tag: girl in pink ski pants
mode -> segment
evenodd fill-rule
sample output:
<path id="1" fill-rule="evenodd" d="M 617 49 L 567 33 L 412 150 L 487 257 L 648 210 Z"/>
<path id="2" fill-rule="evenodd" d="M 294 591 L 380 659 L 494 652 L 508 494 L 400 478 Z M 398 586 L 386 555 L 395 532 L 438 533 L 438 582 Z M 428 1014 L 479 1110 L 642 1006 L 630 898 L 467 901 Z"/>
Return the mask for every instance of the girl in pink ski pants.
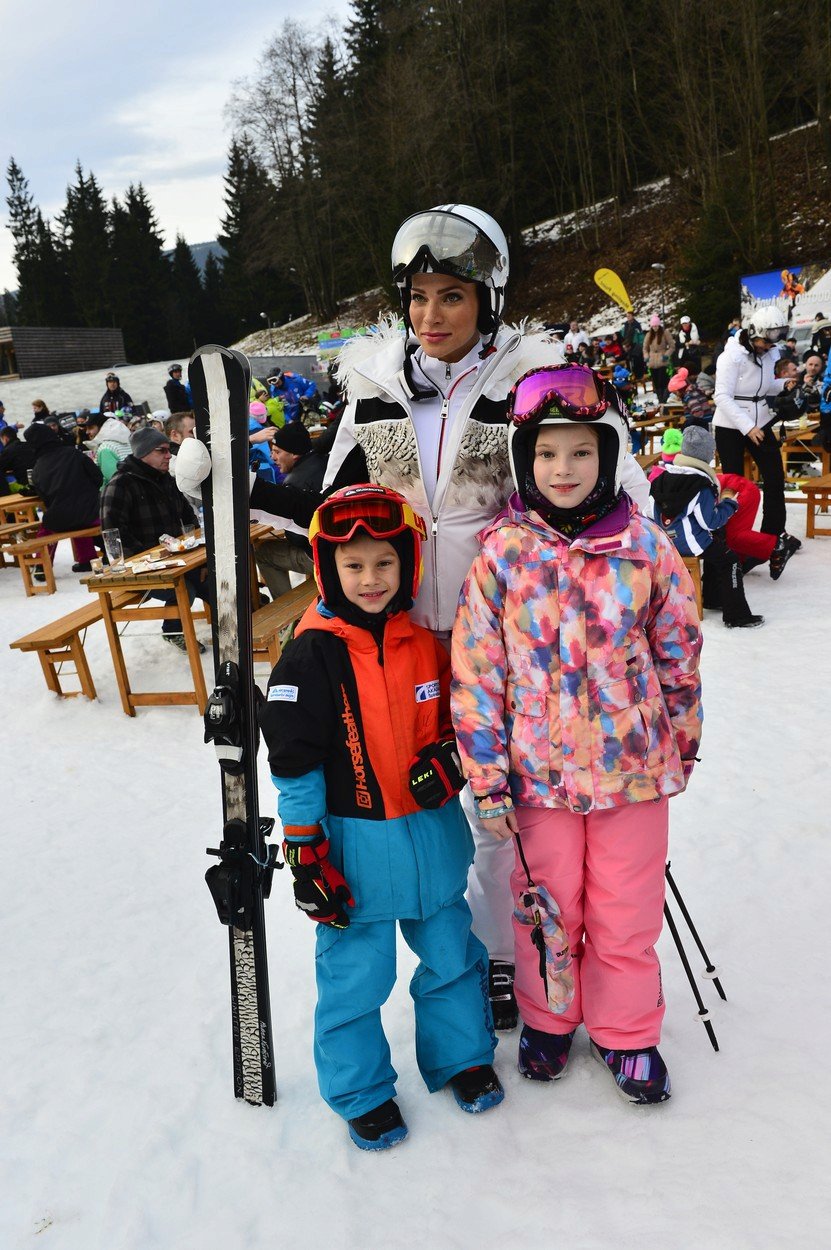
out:
<path id="1" fill-rule="evenodd" d="M 574 998 L 564 1014 L 554 1016 L 547 1006 L 545 986 L 540 976 L 538 951 L 528 939 L 528 929 L 515 921 L 515 993 L 523 1022 L 544 1032 L 567 1034 L 583 1022 L 590 1036 L 604 1048 L 640 1048 L 659 1044 L 664 1007 L 659 960 L 653 947 L 662 929 L 668 829 L 668 799 L 660 799 L 582 814 L 562 809 L 518 807 L 516 813 L 524 852 L 533 880 L 552 883 L 573 956 Z M 516 898 L 527 880 L 518 862 L 511 877 Z"/>

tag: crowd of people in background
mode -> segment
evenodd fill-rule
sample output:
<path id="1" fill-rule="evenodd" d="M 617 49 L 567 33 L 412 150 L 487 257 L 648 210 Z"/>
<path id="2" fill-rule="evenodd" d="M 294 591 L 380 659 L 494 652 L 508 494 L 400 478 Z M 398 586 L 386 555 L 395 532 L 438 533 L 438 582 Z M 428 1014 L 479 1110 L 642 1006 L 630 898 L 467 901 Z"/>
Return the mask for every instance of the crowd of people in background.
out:
<path id="1" fill-rule="evenodd" d="M 713 430 L 722 466 L 715 541 L 708 541 L 704 568 L 712 567 L 708 604 L 721 605 L 719 585 L 736 584 L 735 561 L 746 570 L 765 558 L 778 576 L 795 548 L 786 544 L 783 482 L 774 425 L 821 412 L 821 428 L 816 441 L 831 447 L 831 322 L 820 312 L 800 354 L 795 337 L 759 347 L 758 358 L 738 318 L 733 320 L 705 364 L 699 329 L 686 312 L 671 327 L 658 311 L 641 320 L 630 310 L 617 330 L 592 335 L 578 320 L 546 327 L 551 340 L 561 342 L 566 361 L 611 369 L 611 380 L 636 425 L 657 416 L 662 405 L 683 407 L 682 430 L 693 425 Z M 118 521 L 110 502 L 119 498 L 131 474 L 161 484 L 170 499 L 179 498 L 190 512 L 199 507 L 199 495 L 185 499 L 176 486 L 176 454 L 181 443 L 195 433 L 191 399 L 181 363 L 173 362 L 164 385 L 166 408 L 152 411 L 147 403 L 136 403 L 115 372 L 107 372 L 97 409 L 53 413 L 42 399 L 34 399 L 29 426 L 9 418 L 0 399 L 0 486 L 6 490 L 35 489 L 54 496 L 44 531 Z M 280 369 L 251 383 L 249 433 L 251 468 L 264 482 L 320 491 L 343 402 L 335 391 L 323 403 L 315 382 L 297 373 Z M 744 431 L 732 394 L 721 395 L 721 419 L 717 419 L 719 360 L 726 375 L 731 360 L 752 371 L 758 362 L 765 378 L 765 419 L 758 430 Z M 311 551 L 302 530 L 294 533 L 261 545 L 259 566 L 267 591 L 275 598 L 290 588 L 289 573 L 311 573 Z M 753 530 L 753 553 L 744 553 L 729 538 L 722 511 L 731 522 L 736 502 L 744 525 L 759 487 L 737 492 L 735 480 L 742 478 L 745 444 L 762 469 L 764 500 L 761 530 Z M 93 549 L 91 542 L 77 541 L 74 571 L 88 572 Z M 129 554 L 156 540 L 156 519 L 141 528 Z M 682 453 L 671 430 L 657 474 Z M 312 442 L 307 427 L 332 423 L 332 434 Z M 166 529 L 175 531 L 185 513 L 177 506 L 166 520 Z M 641 451 L 640 429 L 631 430 L 632 451 Z M 58 452 L 83 452 L 86 467 Z M 178 622 L 165 622 L 163 633 L 175 635 Z M 672 483 L 668 477 L 657 491 L 665 496 Z M 738 616 L 754 616 L 742 607 Z M 153 447 L 144 448 L 152 432 Z"/>

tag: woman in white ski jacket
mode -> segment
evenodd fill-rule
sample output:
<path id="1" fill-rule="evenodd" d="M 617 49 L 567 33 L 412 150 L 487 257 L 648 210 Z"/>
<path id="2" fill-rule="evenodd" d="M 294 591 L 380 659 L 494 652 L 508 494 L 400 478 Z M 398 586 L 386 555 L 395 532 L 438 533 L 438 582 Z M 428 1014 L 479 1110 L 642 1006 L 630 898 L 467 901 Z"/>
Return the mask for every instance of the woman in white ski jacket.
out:
<path id="1" fill-rule="evenodd" d="M 779 342 L 787 332 L 785 317 L 774 305 L 757 310 L 747 328 L 728 340 L 717 362 L 714 394 L 715 408 L 713 428 L 722 471 L 744 476 L 744 454 L 747 449 L 759 467 L 763 480 L 763 511 L 761 531 L 779 536 L 785 531 L 786 515 L 784 496 L 784 476 L 779 445 L 771 428 L 775 414 L 767 399 L 780 393 L 787 380 L 774 378 L 774 367 L 780 356 Z"/>
<path id="2" fill-rule="evenodd" d="M 368 481 L 398 490 L 425 520 L 429 539 L 424 548 L 424 579 L 411 616 L 434 633 L 450 635 L 461 587 L 478 550 L 477 533 L 498 515 L 514 489 L 508 462 L 506 408 L 509 391 L 523 374 L 542 365 L 565 363 L 562 344 L 500 323 L 501 304 L 508 273 L 507 240 L 495 220 L 478 209 L 459 204 L 441 206 L 407 219 L 393 244 L 392 262 L 409 334 L 404 339 L 392 319 L 379 325 L 374 334 L 353 338 L 339 355 L 337 376 L 348 402 L 329 460 L 323 488 L 337 484 L 344 459 L 357 443 L 364 450 Z M 454 299 L 453 285 L 477 286 L 479 317 L 469 320 L 457 339 L 450 342 L 440 300 Z M 623 486 L 643 511 L 649 508 L 649 486 L 634 458 L 627 455 Z M 468 253 L 451 250 L 466 245 Z"/>

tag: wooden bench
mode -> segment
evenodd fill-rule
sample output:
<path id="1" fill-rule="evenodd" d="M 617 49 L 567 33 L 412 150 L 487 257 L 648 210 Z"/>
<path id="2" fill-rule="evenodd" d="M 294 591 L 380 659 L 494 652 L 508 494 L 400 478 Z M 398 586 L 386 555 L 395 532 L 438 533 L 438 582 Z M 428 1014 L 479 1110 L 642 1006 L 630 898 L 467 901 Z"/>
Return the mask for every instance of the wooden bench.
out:
<path id="1" fill-rule="evenodd" d="M 703 617 L 703 599 L 702 580 L 700 558 L 696 556 L 682 556 L 681 558 L 692 579 L 695 589 L 697 606 L 699 617 Z"/>
<path id="2" fill-rule="evenodd" d="M 21 572 L 26 595 L 51 594 L 56 590 L 52 561 L 49 551 L 50 546 L 66 539 L 100 536 L 101 530 L 99 525 L 79 529 L 55 533 L 26 540 L 22 542 L 6 543 L 0 548 L 4 556 L 11 555 L 17 562 Z M 33 568 L 42 568 L 45 578 L 44 584 L 34 584 L 32 577 Z"/>
<path id="3" fill-rule="evenodd" d="M 34 535 L 39 527 L 39 521 L 17 521 L 0 525 L 0 544 L 4 544 L 0 549 L 0 568 L 7 567 L 14 567 L 16 561 L 7 554 L 10 545 L 17 542 L 16 535 L 21 535 L 21 542 L 23 536 L 30 537 Z"/>
<path id="4" fill-rule="evenodd" d="M 828 516 L 831 522 L 831 473 L 824 476 L 803 481 L 802 490 L 806 496 L 807 505 L 806 538 L 813 538 L 817 536 L 831 536 L 831 526 L 817 527 L 816 520 L 818 515 Z"/>
<path id="5" fill-rule="evenodd" d="M 267 662 L 273 667 L 280 658 L 282 647 L 281 633 L 298 621 L 308 606 L 317 599 L 317 588 L 313 579 L 309 578 L 272 602 L 256 610 L 252 617 L 253 651 L 255 661 Z"/>
<path id="6" fill-rule="evenodd" d="M 76 697 L 82 694 L 92 700 L 97 698 L 96 692 L 85 654 L 81 634 L 91 625 L 102 619 L 104 613 L 99 601 L 95 601 L 11 643 L 9 648 L 37 653 L 48 688 L 61 697 Z M 65 664 L 72 664 L 81 688 L 76 691 L 65 691 L 60 684 L 60 668 Z M 137 592 L 124 592 L 114 597 L 120 607 L 137 602 L 143 597 Z"/>

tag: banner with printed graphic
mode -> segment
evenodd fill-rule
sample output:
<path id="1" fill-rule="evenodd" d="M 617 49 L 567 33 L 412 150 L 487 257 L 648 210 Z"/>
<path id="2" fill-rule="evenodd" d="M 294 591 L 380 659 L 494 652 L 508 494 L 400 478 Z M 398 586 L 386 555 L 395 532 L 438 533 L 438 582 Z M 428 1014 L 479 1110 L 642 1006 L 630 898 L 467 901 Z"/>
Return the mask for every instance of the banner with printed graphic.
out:
<path id="1" fill-rule="evenodd" d="M 827 261 L 801 265 L 792 265 L 761 273 L 742 276 L 740 280 L 741 322 L 746 325 L 758 307 L 775 305 L 786 315 L 793 330 L 812 324 L 821 313 L 822 319 L 831 319 L 831 265 Z"/>

